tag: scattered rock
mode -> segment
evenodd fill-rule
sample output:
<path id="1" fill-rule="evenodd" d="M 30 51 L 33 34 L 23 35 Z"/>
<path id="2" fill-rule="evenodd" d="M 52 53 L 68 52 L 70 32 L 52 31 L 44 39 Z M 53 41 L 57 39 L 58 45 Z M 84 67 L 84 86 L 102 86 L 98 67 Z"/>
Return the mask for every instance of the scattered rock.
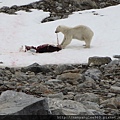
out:
<path id="1" fill-rule="evenodd" d="M 110 87 L 111 92 L 120 94 L 120 87 L 112 86 L 111 85 L 111 89 Z"/>
<path id="2" fill-rule="evenodd" d="M 95 89 L 96 88 L 96 84 L 94 80 L 92 79 L 88 79 L 90 80 L 87 80 L 84 82 L 78 85 L 77 86 L 77 91 L 80 91 L 86 89 L 84 88 L 88 88 Z"/>
<path id="3" fill-rule="evenodd" d="M 88 69 L 85 73 L 85 76 L 88 76 L 95 80 L 99 80 L 101 78 L 102 74 L 102 73 L 99 69 L 93 68 Z"/>
<path id="4" fill-rule="evenodd" d="M 103 65 L 107 64 L 112 61 L 110 57 L 100 57 L 97 56 L 93 57 L 89 57 L 88 61 L 88 65 L 97 65 L 100 66 L 98 65 Z"/>
<path id="5" fill-rule="evenodd" d="M 43 66 L 38 65 L 40 64 L 35 63 L 27 67 L 22 68 L 21 70 L 22 72 L 26 72 L 30 71 L 35 73 L 39 73 L 40 72 L 45 73 L 50 72 L 50 69 L 47 68 Z"/>
<path id="6" fill-rule="evenodd" d="M 100 100 L 99 96 L 93 93 L 86 93 L 84 94 L 77 94 L 74 98 L 75 101 L 82 102 L 82 103 L 86 101 L 94 102 L 95 103 L 100 104 Z"/>
<path id="7" fill-rule="evenodd" d="M 57 79 L 67 82 L 71 83 L 72 84 L 78 84 L 78 82 L 76 82 L 80 79 L 81 75 L 78 73 L 64 73 L 62 74 L 57 76 Z"/>
<path id="8" fill-rule="evenodd" d="M 54 98 L 58 99 L 63 100 L 64 97 L 62 91 L 61 93 L 54 94 L 50 94 L 46 97 L 52 98 Z"/>
<path id="9" fill-rule="evenodd" d="M 41 22 L 43 23 L 44 22 L 54 21 L 55 20 L 67 18 L 68 16 L 69 15 L 76 11 L 78 11 L 90 9 L 97 9 L 106 7 L 114 5 L 120 4 L 120 1 L 118 0 L 110 0 L 108 1 L 104 0 L 100 1 L 102 0 L 70 0 L 66 1 L 58 0 L 59 1 L 51 0 L 39 0 L 41 1 L 37 1 L 26 5 L 22 5 L 20 6 L 14 5 L 10 7 L 4 6 L 1 8 L 0 7 L 0 12 L 6 13 L 9 14 L 18 14 L 15 12 L 22 10 L 26 11 L 27 12 L 31 12 L 31 9 L 35 9 L 42 10 L 46 12 L 50 12 L 50 17 L 49 15 L 46 19 L 45 17 Z"/>
<path id="10" fill-rule="evenodd" d="M 120 59 L 120 55 L 114 55 L 113 58 L 117 58 Z"/>
<path id="11" fill-rule="evenodd" d="M 1 96 L 4 92 L 4 91 L 9 90 L 18 91 L 19 93 L 23 92 L 27 94 L 37 96 L 35 97 L 46 99 L 50 102 L 51 101 L 55 104 L 53 109 L 51 104 L 47 104 L 49 108 L 51 106 L 50 110 L 52 114 L 63 115 L 69 114 L 78 115 L 78 114 L 83 115 L 95 115 L 112 114 L 114 115 L 119 114 L 119 109 L 120 85 L 120 73 L 119 75 L 120 67 L 120 60 L 114 60 L 109 63 L 105 65 L 97 66 L 89 66 L 85 64 L 81 64 L 55 65 L 42 65 L 42 66 L 36 63 L 26 67 L 20 68 L 14 68 L 4 67 L 0 68 L 0 92 Z M 74 108 L 70 106 L 72 104 L 80 106 L 76 108 L 74 106 Z M 66 109 L 65 105 L 66 104 L 71 107 L 68 107 Z M 10 97 L 9 95 L 9 100 L 11 100 L 12 94 Z M 84 111 L 77 110 L 80 109 L 82 108 L 83 110 Z M 61 102 L 64 106 L 60 106 Z M 107 100 L 109 102 L 104 102 Z M 83 109 L 81 106 L 82 105 Z"/>
<path id="12" fill-rule="evenodd" d="M 102 101 L 101 105 L 104 107 L 107 107 L 113 109 L 120 108 L 120 97 L 113 97 L 113 98 L 105 100 L 106 101 Z"/>
<path id="13" fill-rule="evenodd" d="M 87 109 L 84 105 L 78 102 L 70 100 L 62 100 L 64 101 L 55 99 L 50 99 L 49 102 L 49 106 L 50 104 L 49 108 L 50 108 L 53 115 L 93 115 L 93 113 L 88 110 Z"/>
<path id="14" fill-rule="evenodd" d="M 74 70 L 75 67 L 71 65 L 67 64 L 69 65 L 64 65 L 66 64 L 62 65 L 57 65 L 55 69 L 55 73 L 58 74 L 62 74 L 64 71 L 69 70 Z"/>

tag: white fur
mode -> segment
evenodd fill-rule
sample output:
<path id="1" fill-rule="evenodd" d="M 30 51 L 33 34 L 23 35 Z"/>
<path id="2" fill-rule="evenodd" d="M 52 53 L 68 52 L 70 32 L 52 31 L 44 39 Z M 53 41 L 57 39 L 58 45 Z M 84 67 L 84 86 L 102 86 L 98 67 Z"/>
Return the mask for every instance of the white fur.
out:
<path id="1" fill-rule="evenodd" d="M 61 25 L 57 27 L 55 33 L 63 32 L 62 33 L 64 34 L 64 38 L 61 44 L 61 47 L 64 48 L 71 43 L 72 39 L 77 39 L 85 42 L 85 46 L 86 48 L 90 48 L 90 44 L 93 36 L 94 34 L 92 30 L 88 27 L 83 25 L 79 25 L 75 27 L 69 27 Z"/>

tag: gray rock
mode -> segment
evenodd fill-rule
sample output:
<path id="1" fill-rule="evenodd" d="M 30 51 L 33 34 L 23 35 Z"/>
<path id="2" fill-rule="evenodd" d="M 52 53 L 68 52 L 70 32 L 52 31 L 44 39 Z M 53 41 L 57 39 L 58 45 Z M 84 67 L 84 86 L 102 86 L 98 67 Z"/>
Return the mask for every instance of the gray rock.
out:
<path id="1" fill-rule="evenodd" d="M 117 95 L 114 93 L 108 93 L 107 97 L 112 98 L 110 97 L 115 97 Z"/>
<path id="2" fill-rule="evenodd" d="M 51 94 L 50 94 L 46 96 L 50 98 L 54 98 L 58 99 L 63 100 L 64 97 L 62 91 L 61 93 Z"/>
<path id="3" fill-rule="evenodd" d="M 7 78 L 10 79 L 11 79 L 12 75 L 13 74 L 9 71 L 11 70 L 6 70 L 4 71 Z"/>
<path id="4" fill-rule="evenodd" d="M 120 55 L 115 55 L 112 57 L 120 59 Z"/>
<path id="5" fill-rule="evenodd" d="M 77 91 L 80 92 L 80 91 L 85 89 L 86 88 L 90 88 L 95 89 L 96 88 L 96 84 L 94 80 L 90 79 L 92 80 L 88 80 L 78 85 L 77 86 Z"/>
<path id="6" fill-rule="evenodd" d="M 0 86 L 4 84 L 3 82 L 3 78 L 1 76 L 0 78 Z"/>
<path id="7" fill-rule="evenodd" d="M 10 9 L 6 12 L 9 14 L 15 14 L 16 10 L 14 9 Z"/>
<path id="8" fill-rule="evenodd" d="M 100 4 L 100 8 L 102 8 L 106 7 L 106 2 L 101 2 Z"/>
<path id="9" fill-rule="evenodd" d="M 44 98 L 35 98 L 34 96 L 25 94 L 25 93 L 20 92 L 8 91 L 10 90 L 3 92 L 0 97 L 0 115 L 13 115 L 11 114 L 18 115 L 45 115 L 49 114 L 48 101 Z"/>
<path id="10" fill-rule="evenodd" d="M 111 2 L 115 2 L 120 3 L 120 0 L 111 0 Z"/>
<path id="11" fill-rule="evenodd" d="M 88 61 L 88 65 L 103 65 L 107 64 L 112 61 L 110 57 L 100 57 L 96 56 L 94 57 L 89 57 Z"/>
<path id="12" fill-rule="evenodd" d="M 120 87 L 115 86 L 111 86 L 110 91 L 114 93 L 119 93 L 120 95 Z"/>
<path id="13" fill-rule="evenodd" d="M 78 84 L 78 82 L 77 82 L 81 77 L 82 76 L 78 73 L 64 73 L 62 74 L 57 76 L 57 79 L 68 82 L 72 84 Z"/>
<path id="14" fill-rule="evenodd" d="M 82 102 L 87 108 L 87 109 L 94 113 L 94 115 L 104 115 L 104 110 L 100 109 L 100 106 L 96 103 L 88 101 L 84 101 Z"/>
<path id="15" fill-rule="evenodd" d="M 108 99 L 101 102 L 101 105 L 106 108 L 107 106 L 107 108 L 116 109 L 120 107 L 120 97 L 115 97 Z"/>
<path id="16" fill-rule="evenodd" d="M 47 86 L 41 83 L 42 84 L 35 83 L 37 84 L 34 84 L 31 86 L 31 90 L 30 91 L 37 94 L 52 94 L 53 92 L 53 90 L 48 87 L 50 86 Z"/>
<path id="17" fill-rule="evenodd" d="M 74 100 L 74 97 L 75 93 L 73 92 L 68 92 L 67 95 L 64 95 L 64 99 L 70 100 Z"/>
<path id="18" fill-rule="evenodd" d="M 3 6 L 0 11 L 3 12 L 5 12 L 9 10 L 9 7 L 5 6 Z"/>
<path id="19" fill-rule="evenodd" d="M 14 82 L 4 81 L 3 84 L 10 89 L 16 89 L 17 85 L 16 87 L 16 82 L 12 81 Z"/>
<path id="20" fill-rule="evenodd" d="M 21 68 L 21 71 L 24 72 L 30 71 L 36 73 L 37 73 L 41 72 L 45 74 L 46 73 L 52 71 L 48 68 L 43 66 L 38 65 L 40 64 L 35 63 L 27 67 Z"/>
<path id="21" fill-rule="evenodd" d="M 17 5 L 13 5 L 13 7 L 12 5 L 10 9 L 14 9 L 17 10 L 18 6 Z"/>
<path id="22" fill-rule="evenodd" d="M 83 94 L 77 94 L 74 98 L 75 101 L 82 102 L 82 103 L 86 101 L 94 102 L 95 103 L 100 104 L 100 100 L 99 96 L 93 93 L 85 93 Z"/>
<path id="23" fill-rule="evenodd" d="M 82 104 L 75 101 L 69 100 L 63 100 L 53 99 L 49 99 L 49 107 L 53 115 L 90 115 L 94 114 L 92 113 L 86 109 L 86 107 Z"/>
<path id="24" fill-rule="evenodd" d="M 20 72 L 14 72 L 16 73 L 12 75 L 11 79 L 17 79 L 17 81 L 27 81 L 28 80 L 28 76 L 24 73 Z"/>
<path id="25" fill-rule="evenodd" d="M 99 69 L 93 68 L 91 68 L 87 70 L 84 74 L 86 76 L 88 76 L 95 80 L 99 80 L 101 78 L 102 74 L 102 73 Z"/>
<path id="26" fill-rule="evenodd" d="M 51 79 L 49 80 L 48 81 L 48 82 L 57 83 L 62 83 L 62 80 L 55 79 Z"/>
<path id="27" fill-rule="evenodd" d="M 120 81 L 116 81 L 118 82 L 115 82 L 114 86 L 120 87 Z"/>
<path id="28" fill-rule="evenodd" d="M 53 88 L 59 87 L 58 88 L 64 84 L 62 81 L 62 80 L 55 79 L 51 79 L 46 81 L 45 80 L 45 85 L 48 85 L 52 87 Z"/>
<path id="29" fill-rule="evenodd" d="M 104 66 L 103 65 L 104 76 L 107 78 L 116 80 L 120 78 L 119 75 L 120 77 L 120 60 L 115 60 L 111 61 L 108 65 Z"/>
<path id="30" fill-rule="evenodd" d="M 108 69 L 108 68 L 114 69 L 116 67 L 120 66 L 120 60 L 114 60 L 109 63 L 108 65 L 105 66 L 105 69 Z M 112 67 L 112 68 L 111 67 Z"/>
<path id="31" fill-rule="evenodd" d="M 64 72 L 66 70 L 73 70 L 75 68 L 73 66 L 68 64 L 69 65 L 58 65 L 55 70 L 55 71 L 56 74 L 60 74 Z"/>
<path id="32" fill-rule="evenodd" d="M 0 76 L 3 77 L 4 75 L 4 69 L 0 68 Z"/>

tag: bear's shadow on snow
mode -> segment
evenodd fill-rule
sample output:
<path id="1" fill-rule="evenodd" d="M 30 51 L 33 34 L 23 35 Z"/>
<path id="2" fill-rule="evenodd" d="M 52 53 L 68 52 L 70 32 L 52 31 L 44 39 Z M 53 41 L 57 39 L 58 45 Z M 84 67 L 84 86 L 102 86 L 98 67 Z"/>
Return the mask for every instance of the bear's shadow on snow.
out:
<path id="1" fill-rule="evenodd" d="M 79 50 L 86 49 L 90 49 L 94 47 L 92 46 L 89 47 L 91 48 L 85 48 L 84 49 L 85 45 L 77 45 L 79 46 L 74 45 L 70 45 L 65 48 L 66 49 L 70 49 Z"/>
<path id="2" fill-rule="evenodd" d="M 71 46 L 67 46 L 66 49 L 74 49 L 79 50 L 84 48 L 84 46 L 82 45 L 77 46 L 75 45 L 69 45 Z"/>

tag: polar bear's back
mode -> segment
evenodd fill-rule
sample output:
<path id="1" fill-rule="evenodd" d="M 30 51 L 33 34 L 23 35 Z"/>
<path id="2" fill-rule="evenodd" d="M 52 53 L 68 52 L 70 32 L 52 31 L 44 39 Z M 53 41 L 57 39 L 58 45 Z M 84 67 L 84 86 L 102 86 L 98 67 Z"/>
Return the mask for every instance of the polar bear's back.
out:
<path id="1" fill-rule="evenodd" d="M 93 33 L 93 31 L 88 27 L 84 25 L 79 25 L 72 28 L 73 29 L 76 31 L 81 32 L 88 32 Z"/>
<path id="2" fill-rule="evenodd" d="M 80 39 L 84 38 L 83 37 L 87 37 L 92 38 L 94 34 L 92 30 L 88 27 L 84 25 L 79 25 L 77 26 L 76 26 L 72 28 L 71 29 L 71 33 L 75 34 L 74 35 L 74 38 L 78 38 L 81 37 Z"/>

